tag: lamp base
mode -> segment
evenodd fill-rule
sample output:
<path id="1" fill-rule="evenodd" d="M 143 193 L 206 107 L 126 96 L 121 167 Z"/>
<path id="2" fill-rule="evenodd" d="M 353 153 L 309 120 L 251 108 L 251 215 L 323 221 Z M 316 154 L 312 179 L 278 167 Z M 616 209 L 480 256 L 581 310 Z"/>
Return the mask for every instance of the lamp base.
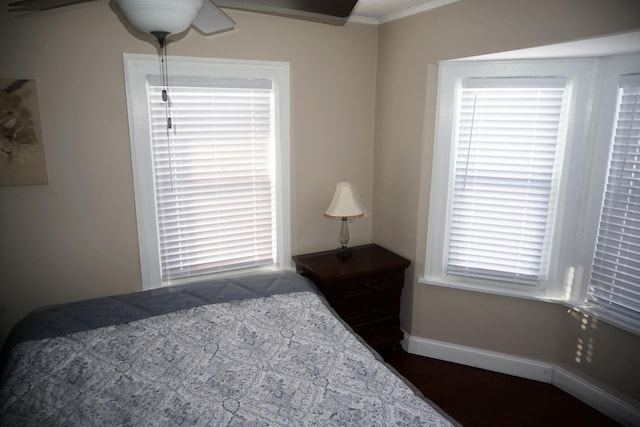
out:
<path id="1" fill-rule="evenodd" d="M 336 251 L 336 255 L 341 258 L 346 259 L 350 258 L 352 256 L 352 252 L 350 248 L 346 246 L 340 246 L 342 247 L 338 247 Z"/>

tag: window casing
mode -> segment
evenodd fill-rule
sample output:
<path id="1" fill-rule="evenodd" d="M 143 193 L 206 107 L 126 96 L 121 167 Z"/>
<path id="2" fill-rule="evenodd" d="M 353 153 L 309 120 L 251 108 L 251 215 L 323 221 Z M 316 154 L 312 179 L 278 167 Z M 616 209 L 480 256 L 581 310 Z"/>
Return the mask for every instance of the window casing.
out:
<path id="1" fill-rule="evenodd" d="M 637 271 L 637 234 L 633 234 L 638 220 L 637 205 L 633 204 L 639 193 L 636 166 L 630 166 L 631 155 L 627 157 L 625 179 L 633 184 L 625 186 L 625 238 L 616 242 L 630 251 L 615 260 L 618 277 L 620 268 L 634 270 L 623 284 L 596 290 L 594 277 L 602 270 L 594 257 L 603 240 L 600 213 L 606 212 L 607 198 L 603 196 L 609 169 L 608 163 L 621 75 L 640 73 L 640 55 L 634 54 L 620 57 L 556 60 L 446 62 L 440 65 L 437 123 L 433 162 L 425 271 L 419 282 L 504 295 L 559 302 L 598 316 L 634 333 L 640 333 L 640 302 L 640 292 Z M 536 237 L 535 254 L 537 272 L 522 279 L 519 273 L 504 276 L 504 272 L 530 242 L 526 239 L 511 246 L 514 240 L 510 234 L 502 231 L 507 216 L 511 214 L 509 203 L 516 205 L 516 210 L 525 214 L 517 220 L 524 225 L 529 217 L 527 194 L 521 194 L 488 214 L 497 233 L 487 234 L 476 226 L 478 221 L 470 215 L 462 216 L 463 232 L 457 233 L 458 197 L 470 206 L 469 212 L 482 212 L 482 204 L 461 190 L 475 174 L 474 155 L 488 160 L 487 170 L 497 173 L 505 168 L 500 163 L 517 144 L 507 142 L 502 153 L 490 157 L 479 142 L 483 138 L 471 135 L 477 131 L 483 132 L 482 126 L 472 125 L 472 102 L 477 102 L 478 88 L 468 88 L 481 81 L 497 92 L 496 82 L 514 82 L 516 87 L 544 79 L 565 81 L 561 113 L 552 121 L 558 137 L 555 152 L 540 149 L 544 144 L 518 159 L 514 168 L 521 176 L 533 161 L 553 158 L 553 167 L 548 162 L 544 167 L 550 172 L 547 189 L 543 193 L 548 200 Z M 493 243 L 506 253 L 496 255 L 496 268 L 488 271 L 451 267 L 451 241 L 458 243 L 458 235 L 476 245 L 479 264 L 491 259 Z M 622 316 L 612 307 L 613 302 L 621 293 L 633 301 Z M 509 191 L 509 185 L 502 186 L 494 193 L 499 200 Z M 637 145 L 637 126 L 632 124 L 630 136 Z M 536 133 L 536 125 L 530 124 L 531 136 Z M 474 234 L 480 234 L 480 240 L 475 240 Z M 631 261 L 623 263 L 625 257 Z"/>
<path id="2" fill-rule="evenodd" d="M 537 286 L 546 276 L 545 256 L 549 248 L 549 237 L 555 204 L 553 189 L 557 180 L 557 167 L 564 138 L 563 130 L 568 100 L 567 81 L 561 78 L 484 78 L 463 79 L 458 86 L 456 119 L 454 125 L 454 177 L 447 246 L 446 275 L 481 278 L 520 284 L 524 286 Z"/>
<path id="3" fill-rule="evenodd" d="M 585 182 L 589 191 L 584 195 L 585 205 L 581 244 L 576 257 L 574 278 L 570 292 L 569 302 L 580 309 L 633 333 L 640 334 L 640 274 L 638 248 L 638 220 L 640 215 L 637 200 L 640 193 L 637 169 L 640 129 L 640 111 L 638 107 L 640 86 L 640 53 L 602 59 L 600 66 L 601 71 L 599 81 L 600 95 L 591 125 L 592 159 L 589 178 Z"/>
<path id="4" fill-rule="evenodd" d="M 284 63 L 238 61 L 169 57 L 169 103 L 162 102 L 158 60 L 156 56 L 124 54 L 132 150 L 132 156 L 143 282 L 144 289 L 193 281 L 212 275 L 236 274 L 259 269 L 277 269 L 290 268 L 289 232 L 288 65 Z M 167 126 L 167 117 L 171 117 L 171 127 Z"/>
<path id="5" fill-rule="evenodd" d="M 594 259 L 591 270 L 587 300 L 596 310 L 608 312 L 613 316 L 622 318 L 629 317 L 630 321 L 640 324 L 640 73 L 621 76 L 616 105 L 616 118 L 614 127 L 606 181 L 594 254 Z"/>

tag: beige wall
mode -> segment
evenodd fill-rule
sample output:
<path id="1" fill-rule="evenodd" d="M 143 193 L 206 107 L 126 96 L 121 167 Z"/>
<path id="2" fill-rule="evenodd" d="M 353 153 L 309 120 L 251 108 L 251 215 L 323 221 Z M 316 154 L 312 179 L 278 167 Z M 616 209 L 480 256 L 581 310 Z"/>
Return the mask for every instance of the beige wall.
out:
<path id="1" fill-rule="evenodd" d="M 31 78 L 37 81 L 50 185 L 0 188 L 0 343 L 15 321 L 35 307 L 84 298 L 141 290 L 141 284 L 122 56 L 122 52 L 155 54 L 155 46 L 130 34 L 104 0 L 20 18 L 9 16 L 4 7 L 0 13 L 0 78 Z M 338 224 L 321 216 L 330 201 L 337 181 L 348 180 L 358 184 L 364 202 L 371 209 L 375 79 L 377 27 L 355 24 L 339 27 L 270 16 L 230 11 L 238 27 L 232 34 L 207 38 L 192 30 L 183 39 L 167 47 L 171 55 L 288 61 L 291 69 L 292 249 L 293 254 L 337 247 Z M 371 217 L 356 222 L 351 230 L 353 244 L 371 241 Z"/>
<path id="2" fill-rule="evenodd" d="M 435 114 L 438 61 L 555 43 L 632 29 L 640 28 L 640 3 L 636 0 L 615 0 L 604 2 L 600 0 L 462 0 L 450 5 L 382 25 L 379 32 L 374 172 L 373 240 L 398 252 L 414 261 L 403 297 L 402 326 L 413 335 L 554 363 L 587 375 L 625 395 L 640 401 L 640 370 L 636 367 L 640 356 L 640 338 L 603 323 L 596 328 L 581 329 L 579 321 L 564 306 L 417 284 L 417 279 L 422 273 L 424 266 Z M 576 360 L 577 343 L 594 339 L 592 358 Z"/>

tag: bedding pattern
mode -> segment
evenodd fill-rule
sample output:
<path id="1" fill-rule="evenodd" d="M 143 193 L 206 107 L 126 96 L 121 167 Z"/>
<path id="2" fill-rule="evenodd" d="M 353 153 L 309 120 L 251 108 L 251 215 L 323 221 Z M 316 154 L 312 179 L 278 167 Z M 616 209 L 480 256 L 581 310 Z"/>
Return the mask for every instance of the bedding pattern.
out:
<path id="1" fill-rule="evenodd" d="M 88 425 L 307 426 L 451 426 L 450 421 L 419 397 L 358 341 L 328 309 L 317 295 L 311 292 L 296 292 L 199 306 L 114 325 L 19 343 L 13 349 L 0 387 L 0 425 Z"/>

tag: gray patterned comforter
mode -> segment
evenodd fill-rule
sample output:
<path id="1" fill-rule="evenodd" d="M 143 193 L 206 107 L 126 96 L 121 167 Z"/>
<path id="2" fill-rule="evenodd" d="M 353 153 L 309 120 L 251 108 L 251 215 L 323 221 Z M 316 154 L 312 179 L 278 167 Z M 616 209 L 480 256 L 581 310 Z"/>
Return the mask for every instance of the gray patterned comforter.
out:
<path id="1" fill-rule="evenodd" d="M 205 304 L 127 322 L 19 343 L 13 347 L 0 386 L 0 425 L 107 425 L 292 426 L 451 426 L 449 420 L 412 391 L 404 381 L 393 373 L 359 342 L 327 308 L 321 298 L 312 292 L 294 292 L 212 304 Z"/>

